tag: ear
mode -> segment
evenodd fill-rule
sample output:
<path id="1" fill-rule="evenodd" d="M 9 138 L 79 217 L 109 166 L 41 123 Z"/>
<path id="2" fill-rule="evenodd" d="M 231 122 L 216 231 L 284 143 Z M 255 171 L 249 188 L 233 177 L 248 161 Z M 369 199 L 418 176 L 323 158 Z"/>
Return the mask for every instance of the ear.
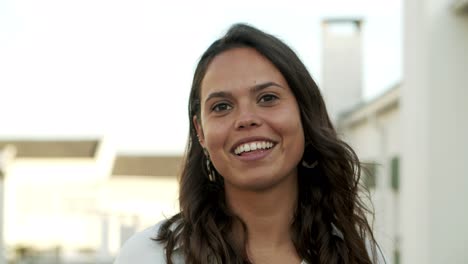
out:
<path id="1" fill-rule="evenodd" d="M 202 147 L 205 148 L 205 144 L 204 135 L 200 122 L 195 114 L 193 117 L 193 124 L 196 130 L 198 137 L 199 142 Z"/>

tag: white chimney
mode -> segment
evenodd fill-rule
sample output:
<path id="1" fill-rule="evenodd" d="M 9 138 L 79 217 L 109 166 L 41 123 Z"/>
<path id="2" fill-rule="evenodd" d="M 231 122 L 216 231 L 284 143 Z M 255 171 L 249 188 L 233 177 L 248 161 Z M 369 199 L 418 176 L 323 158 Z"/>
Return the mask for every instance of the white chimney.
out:
<path id="1" fill-rule="evenodd" d="M 323 43 L 323 73 L 322 88 L 328 111 L 334 124 L 339 116 L 339 115 L 349 110 L 362 101 L 362 51 L 361 28 L 362 21 L 359 19 L 339 19 L 325 19 L 322 24 L 323 35 L 322 33 Z"/>

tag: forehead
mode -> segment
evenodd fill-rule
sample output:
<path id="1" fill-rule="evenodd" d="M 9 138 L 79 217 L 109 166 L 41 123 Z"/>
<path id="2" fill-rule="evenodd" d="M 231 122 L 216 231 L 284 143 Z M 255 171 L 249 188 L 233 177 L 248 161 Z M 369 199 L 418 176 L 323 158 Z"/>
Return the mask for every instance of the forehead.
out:
<path id="1" fill-rule="evenodd" d="M 201 98 L 204 98 L 209 92 L 216 91 L 228 91 L 250 87 L 259 83 L 272 81 L 284 86 L 288 86 L 283 76 L 274 64 L 254 49 L 246 47 L 229 49 L 221 53 L 214 58 L 209 65 L 201 84 Z"/>

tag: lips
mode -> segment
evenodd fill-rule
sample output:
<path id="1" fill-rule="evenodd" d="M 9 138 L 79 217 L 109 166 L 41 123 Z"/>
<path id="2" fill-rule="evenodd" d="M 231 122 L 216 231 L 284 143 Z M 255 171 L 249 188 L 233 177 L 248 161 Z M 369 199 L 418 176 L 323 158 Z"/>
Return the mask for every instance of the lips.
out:
<path id="1" fill-rule="evenodd" d="M 232 152 L 236 155 L 240 156 L 244 154 L 253 152 L 254 151 L 268 150 L 275 146 L 276 143 L 272 140 L 264 138 L 251 138 L 249 139 L 244 139 L 235 144 L 232 150 Z"/>

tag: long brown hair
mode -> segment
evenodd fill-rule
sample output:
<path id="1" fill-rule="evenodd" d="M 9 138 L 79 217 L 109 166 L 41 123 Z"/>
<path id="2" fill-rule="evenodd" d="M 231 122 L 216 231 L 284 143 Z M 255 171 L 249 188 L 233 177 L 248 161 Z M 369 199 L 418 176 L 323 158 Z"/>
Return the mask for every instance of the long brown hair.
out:
<path id="1" fill-rule="evenodd" d="M 327 113 L 323 99 L 317 86 L 304 65 L 293 51 L 278 38 L 245 24 L 237 24 L 232 26 L 224 36 L 213 43 L 201 57 L 195 72 L 189 99 L 189 121 L 195 116 L 200 117 L 200 96 L 201 84 L 208 67 L 213 58 L 225 51 L 237 47 L 248 47 L 253 48 L 273 63 L 286 79 L 299 105 L 306 144 L 303 159 L 309 163 L 318 162 L 314 168 L 308 168 L 298 164 L 299 197 L 291 229 L 291 238 L 299 255 L 309 263 L 331 263 L 368 264 L 372 263 L 366 248 L 366 239 L 374 242 L 372 231 L 366 217 L 367 210 L 360 198 L 359 181 L 361 167 L 355 152 L 345 143 L 338 138 Z M 181 245 L 186 263 L 196 264 L 215 263 L 250 263 L 247 257 L 245 243 L 240 245 L 233 240 L 232 229 L 234 221 L 242 221 L 227 208 L 224 195 L 224 185 L 222 176 L 217 176 L 214 182 L 209 180 L 203 150 L 197 139 L 197 135 L 194 125 L 190 121 L 190 133 L 180 179 L 180 212 L 163 223 L 156 240 L 165 243 L 167 263 L 173 263 L 171 259 L 176 245 Z M 246 236 L 246 227 L 244 223 L 244 241 Z"/>

